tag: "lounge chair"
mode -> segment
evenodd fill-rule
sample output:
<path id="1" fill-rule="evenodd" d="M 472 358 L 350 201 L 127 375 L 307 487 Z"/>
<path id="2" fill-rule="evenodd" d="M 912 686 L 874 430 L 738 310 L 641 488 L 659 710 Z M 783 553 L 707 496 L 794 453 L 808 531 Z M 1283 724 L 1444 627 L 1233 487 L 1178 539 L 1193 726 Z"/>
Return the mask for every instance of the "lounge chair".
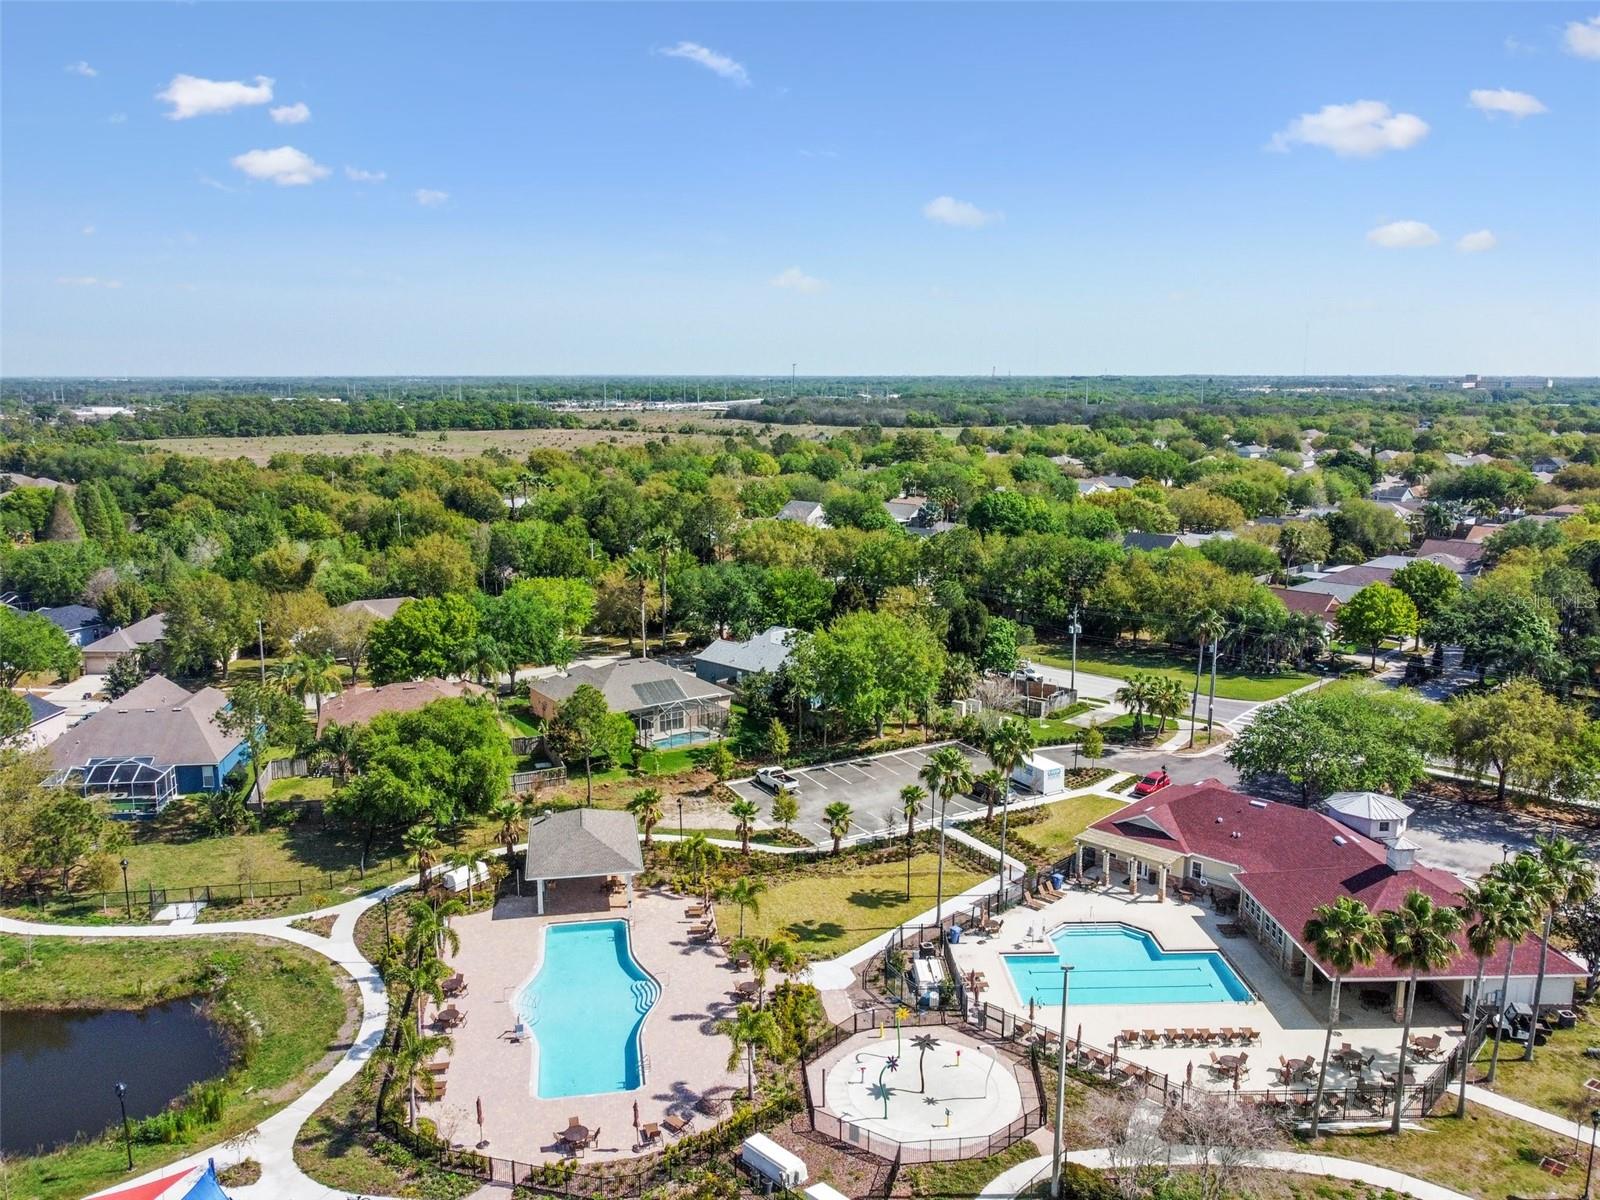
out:
<path id="1" fill-rule="evenodd" d="M 1120 1030 L 1117 1040 L 1120 1044 L 1131 1045 L 1138 1044 L 1139 1040 L 1138 1033 L 1134 1030 L 1128 1029 Z"/>
<path id="2" fill-rule="evenodd" d="M 642 1125 L 639 1132 L 640 1144 L 649 1144 L 658 1140 L 661 1136 L 661 1126 L 656 1123 L 650 1122 Z"/>
<path id="3" fill-rule="evenodd" d="M 1141 1046 L 1146 1048 L 1155 1046 L 1159 1039 L 1155 1030 L 1151 1029 L 1145 1029 L 1140 1031 L 1140 1042 Z"/>
<path id="4" fill-rule="evenodd" d="M 672 1114 L 668 1114 L 663 1117 L 661 1124 L 670 1132 L 675 1135 L 682 1135 L 693 1123 L 693 1116 L 681 1117 Z"/>
<path id="5" fill-rule="evenodd" d="M 1163 1039 L 1166 1046 L 1171 1047 L 1179 1045 L 1184 1039 L 1181 1031 L 1173 1028 L 1167 1028 L 1163 1030 Z"/>
<path id="6" fill-rule="evenodd" d="M 1045 903 L 1041 901 L 1034 896 L 1024 892 L 1022 903 L 1031 910 L 1037 911 L 1041 910 L 1045 907 Z"/>

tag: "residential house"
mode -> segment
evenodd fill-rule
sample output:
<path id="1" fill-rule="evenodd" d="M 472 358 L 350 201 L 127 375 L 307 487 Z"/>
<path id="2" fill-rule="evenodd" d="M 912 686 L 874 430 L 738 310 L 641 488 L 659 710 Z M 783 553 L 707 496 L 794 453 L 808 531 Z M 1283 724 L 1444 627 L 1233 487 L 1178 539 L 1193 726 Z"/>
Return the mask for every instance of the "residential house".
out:
<path id="1" fill-rule="evenodd" d="M 104 674 L 116 660 L 133 651 L 156 645 L 164 638 L 166 615 L 158 613 L 115 631 L 83 647 L 83 665 L 85 673 L 95 675 Z"/>
<path id="2" fill-rule="evenodd" d="M 777 519 L 799 523 L 812 528 L 825 528 L 829 527 L 821 502 L 806 500 L 791 500 L 782 507 L 777 515 Z"/>
<path id="3" fill-rule="evenodd" d="M 929 502 L 926 497 L 912 495 L 884 501 L 885 509 L 893 520 L 903 527 L 933 518 L 924 516 L 929 507 Z"/>
<path id="4" fill-rule="evenodd" d="M 378 620 L 387 620 L 393 617 L 400 606 L 410 601 L 413 597 L 401 596 L 394 597 L 358 599 L 336 607 L 334 611 L 348 614 L 359 613 L 368 615 Z"/>
<path id="5" fill-rule="evenodd" d="M 377 687 L 353 688 L 323 700 L 317 730 L 319 736 L 330 724 L 365 725 L 381 712 L 414 712 L 437 700 L 487 695 L 488 689 L 471 682 L 445 680 L 437 676 L 419 680 L 393 683 Z"/>
<path id="6" fill-rule="evenodd" d="M 230 704 L 224 692 L 209 687 L 193 694 L 158 674 L 62 734 L 48 749 L 57 771 L 50 777 L 52 784 L 106 796 L 121 815 L 152 816 L 176 795 L 222 791 L 227 774 L 250 757 L 247 740 L 224 729 L 218 719 Z"/>
<path id="7" fill-rule="evenodd" d="M 1418 550 L 1418 555 L 1424 557 L 1441 554 L 1465 561 L 1471 567 L 1475 567 L 1487 551 L 1486 545 L 1482 542 L 1476 542 L 1466 539 L 1425 539 Z"/>
<path id="8" fill-rule="evenodd" d="M 1155 880 L 1157 897 L 1164 900 L 1169 884 L 1210 891 L 1220 912 L 1237 907 L 1238 921 L 1288 976 L 1299 977 L 1306 993 L 1325 988 L 1330 974 L 1305 943 L 1304 927 L 1316 908 L 1342 896 L 1358 900 L 1375 912 L 1392 910 L 1414 889 L 1442 905 L 1460 907 L 1465 884 L 1451 873 L 1417 864 L 1415 845 L 1404 837 L 1410 809 L 1387 798 L 1336 795 L 1322 812 L 1250 797 L 1210 780 L 1169 788 L 1128 806 L 1088 827 L 1077 839 L 1076 861 L 1079 871 L 1092 863 L 1104 880 L 1122 882 L 1136 895 L 1146 880 Z M 1479 965 L 1462 932 L 1455 934 L 1456 953 L 1442 969 L 1422 974 L 1421 981 L 1451 1011 L 1460 1011 Z M 1529 1002 L 1540 962 L 1539 938 L 1532 932 L 1510 950 L 1510 978 L 1505 1000 Z M 1408 972 L 1380 952 L 1370 964 L 1357 965 L 1344 976 L 1348 984 L 1391 987 L 1397 1020 L 1403 1003 Z M 1554 947 L 1549 952 L 1542 1003 L 1569 1004 L 1585 969 Z M 1503 948 L 1490 957 L 1484 974 L 1492 993 L 1497 993 L 1507 950 Z"/>
<path id="9" fill-rule="evenodd" d="M 1369 490 L 1370 499 L 1377 502 L 1390 504 L 1407 503 L 1417 500 L 1418 496 L 1410 484 L 1398 479 L 1384 479 Z"/>
<path id="10" fill-rule="evenodd" d="M 1116 490 L 1126 490 L 1137 486 L 1137 481 L 1128 476 L 1111 474 L 1084 478 L 1077 481 L 1078 493 L 1085 496 L 1098 494 Z"/>
<path id="11" fill-rule="evenodd" d="M 610 710 L 628 714 L 638 729 L 641 746 L 671 747 L 707 740 L 719 735 L 726 728 L 732 697 L 731 691 L 655 659 L 628 659 L 597 667 L 577 666 L 564 673 L 536 680 L 530 688 L 530 709 L 537 718 L 553 720 L 562 705 L 581 685 L 588 684 L 601 691 Z"/>
<path id="12" fill-rule="evenodd" d="M 40 608 L 31 611 L 35 614 L 44 617 L 63 631 L 73 646 L 84 647 L 97 640 L 110 630 L 97 609 L 85 605 L 70 604 L 64 606 Z"/>
<path id="13" fill-rule="evenodd" d="M 703 681 L 726 685 L 736 685 L 748 675 L 762 671 L 775 672 L 787 662 L 791 654 L 791 643 L 797 631 L 789 627 L 774 626 L 746 640 L 717 639 L 694 657 L 694 674 Z"/>
<path id="14" fill-rule="evenodd" d="M 1341 602 L 1337 596 L 1323 593 L 1296 590 L 1292 588 L 1273 586 L 1268 589 L 1278 598 L 1290 612 L 1313 617 L 1320 620 L 1325 630 L 1333 630 L 1334 620 Z"/>
<path id="15" fill-rule="evenodd" d="M 1210 540 L 1229 540 L 1235 536 L 1231 531 L 1220 530 L 1209 532 L 1171 533 L 1155 533 L 1135 531 L 1123 534 L 1122 544 L 1125 549 L 1146 551 L 1163 550 L 1178 546 L 1197 548 Z"/>

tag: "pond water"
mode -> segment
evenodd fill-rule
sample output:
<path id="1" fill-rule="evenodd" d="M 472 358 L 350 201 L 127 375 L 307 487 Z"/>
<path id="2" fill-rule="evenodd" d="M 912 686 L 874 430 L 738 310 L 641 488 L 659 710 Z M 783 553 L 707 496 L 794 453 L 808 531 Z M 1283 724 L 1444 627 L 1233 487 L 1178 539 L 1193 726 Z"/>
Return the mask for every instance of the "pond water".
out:
<path id="1" fill-rule="evenodd" d="M 201 1015 L 186 998 L 138 1011 L 7 1011 L 0 1018 L 0 1153 L 21 1156 L 68 1142 L 80 1134 L 95 1134 L 121 1121 L 114 1085 L 124 1081 L 129 1118 L 134 1120 L 158 1112 L 195 1082 L 221 1074 L 229 1067 L 230 1051 L 219 1030 Z"/>

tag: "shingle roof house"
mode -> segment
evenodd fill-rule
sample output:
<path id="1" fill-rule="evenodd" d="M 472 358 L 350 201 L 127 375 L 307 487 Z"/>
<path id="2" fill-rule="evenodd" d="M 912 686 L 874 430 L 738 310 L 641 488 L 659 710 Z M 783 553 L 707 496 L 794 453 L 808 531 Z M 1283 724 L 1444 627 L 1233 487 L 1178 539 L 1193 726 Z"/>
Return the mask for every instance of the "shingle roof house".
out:
<path id="1" fill-rule="evenodd" d="M 355 600 L 336 607 L 335 611 L 343 613 L 363 613 L 381 620 L 392 618 L 400 606 L 414 598 L 407 596 L 397 597 L 371 598 Z"/>
<path id="2" fill-rule="evenodd" d="M 74 646 L 84 647 L 100 638 L 106 629 L 106 623 L 97 609 L 84 605 L 73 604 L 49 608 L 41 608 L 35 611 L 50 621 L 63 631 Z"/>
<path id="3" fill-rule="evenodd" d="M 747 675 L 762 671 L 776 671 L 786 663 L 791 653 L 790 642 L 796 631 L 790 627 L 774 626 L 744 641 L 721 639 L 714 641 L 695 657 L 695 675 L 702 680 L 718 684 L 737 683 Z"/>
<path id="4" fill-rule="evenodd" d="M 777 519 L 796 522 L 815 528 L 826 528 L 828 525 L 821 502 L 802 500 L 791 500 L 784 505 L 777 515 Z"/>
<path id="5" fill-rule="evenodd" d="M 551 720 L 580 685 L 589 684 L 602 692 L 610 711 L 628 713 L 640 730 L 640 741 L 646 745 L 677 735 L 674 743 L 703 740 L 726 727 L 732 692 L 654 659 L 628 659 L 598 667 L 578 666 L 563 674 L 537 680 L 530 686 L 530 709 L 540 719 Z"/>
<path id="6" fill-rule="evenodd" d="M 209 686 L 194 694 L 158 674 L 63 734 L 49 748 L 54 765 L 63 770 L 88 770 L 98 764 L 140 760 L 172 778 L 163 788 L 162 804 L 173 795 L 220 791 L 230 769 L 249 758 L 246 740 L 223 729 L 217 717 L 230 706 L 226 694 Z M 83 783 L 75 776 L 63 781 L 70 785 Z"/>
<path id="7" fill-rule="evenodd" d="M 104 674 L 117 659 L 134 650 L 160 642 L 164 636 L 166 616 L 158 613 L 120 629 L 83 647 L 84 670 L 88 674 Z"/>
<path id="8" fill-rule="evenodd" d="M 536 882 L 537 912 L 543 915 L 546 881 L 617 876 L 626 881 L 631 906 L 633 876 L 644 870 L 636 820 L 626 812 L 594 808 L 577 808 L 533 818 L 529 825 L 523 878 Z"/>
<path id="9" fill-rule="evenodd" d="M 1465 884 L 1449 872 L 1415 864 L 1415 847 L 1403 838 L 1403 826 L 1385 839 L 1370 838 L 1356 827 L 1380 811 L 1375 801 L 1335 796 L 1326 813 L 1258 799 L 1228 789 L 1215 779 L 1195 784 L 1170 787 L 1145 800 L 1136 801 L 1087 828 L 1077 841 L 1117 873 L 1158 874 L 1163 884 L 1173 872 L 1190 884 L 1238 894 L 1240 921 L 1284 970 L 1310 980 L 1327 972 L 1303 946 L 1303 928 L 1316 908 L 1342 895 L 1360 900 L 1375 912 L 1393 908 L 1413 889 L 1444 905 L 1458 907 Z M 1421 976 L 1458 1010 L 1478 964 L 1462 933 L 1456 934 L 1457 954 L 1444 968 Z M 1540 955 L 1538 937 L 1530 935 L 1512 949 L 1509 999 L 1530 1000 Z M 1567 1004 L 1584 970 L 1570 958 L 1551 949 L 1542 1003 Z M 1358 981 L 1403 983 L 1407 974 L 1382 953 L 1370 964 L 1355 967 L 1345 978 Z M 1488 961 L 1487 977 L 1498 978 L 1508 952 L 1502 948 Z"/>
<path id="10" fill-rule="evenodd" d="M 319 735 L 331 723 L 346 725 L 367 723 L 380 713 L 416 711 L 437 700 L 487 694 L 487 689 L 471 682 L 445 680 L 437 676 L 421 680 L 392 683 L 376 688 L 356 688 L 325 699 L 322 704 L 321 715 L 317 728 Z"/>

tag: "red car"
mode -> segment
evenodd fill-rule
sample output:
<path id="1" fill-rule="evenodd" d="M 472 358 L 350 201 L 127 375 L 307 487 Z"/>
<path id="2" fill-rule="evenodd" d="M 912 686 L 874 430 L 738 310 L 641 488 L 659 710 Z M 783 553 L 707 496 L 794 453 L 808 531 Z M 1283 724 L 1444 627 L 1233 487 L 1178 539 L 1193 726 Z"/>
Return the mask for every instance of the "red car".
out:
<path id="1" fill-rule="evenodd" d="M 1133 788 L 1133 796 L 1138 797 L 1146 797 L 1169 786 L 1173 781 L 1164 767 L 1146 774 Z"/>

